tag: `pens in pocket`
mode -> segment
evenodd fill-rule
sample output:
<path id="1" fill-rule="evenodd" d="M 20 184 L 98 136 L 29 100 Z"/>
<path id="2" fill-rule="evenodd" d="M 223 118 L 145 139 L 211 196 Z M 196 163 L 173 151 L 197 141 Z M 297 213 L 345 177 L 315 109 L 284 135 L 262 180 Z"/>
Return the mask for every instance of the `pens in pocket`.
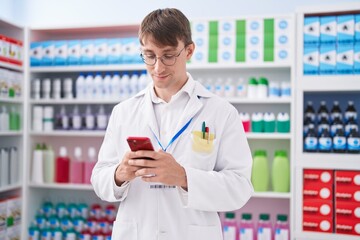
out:
<path id="1" fill-rule="evenodd" d="M 205 121 L 203 121 L 202 126 L 202 138 L 205 139 L 206 127 Z"/>
<path id="2" fill-rule="evenodd" d="M 207 127 L 206 126 L 205 131 L 207 135 L 207 142 L 209 145 L 210 136 L 209 127 Z"/>

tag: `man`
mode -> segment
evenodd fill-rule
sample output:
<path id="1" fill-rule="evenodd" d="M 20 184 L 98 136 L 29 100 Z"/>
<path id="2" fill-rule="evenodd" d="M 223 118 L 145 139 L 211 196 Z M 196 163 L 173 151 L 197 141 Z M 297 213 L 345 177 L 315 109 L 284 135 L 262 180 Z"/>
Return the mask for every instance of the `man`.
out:
<path id="1" fill-rule="evenodd" d="M 241 208 L 249 199 L 253 191 L 250 180 L 252 161 L 251 154 L 237 110 L 231 104 L 209 92 L 186 72 L 186 62 L 191 58 L 195 47 L 191 37 L 189 20 L 178 9 L 160 9 L 152 12 L 140 23 L 139 38 L 142 49 L 141 56 L 153 81 L 147 88 L 133 97 L 115 106 L 111 115 L 105 137 L 99 153 L 99 158 L 92 175 L 92 181 L 96 194 L 102 199 L 108 201 L 120 201 L 117 218 L 113 226 L 112 239 L 117 240 L 222 240 L 222 232 L 218 211 L 229 211 Z M 126 141 L 128 136 L 145 136 L 151 139 L 156 151 L 130 151 Z"/>

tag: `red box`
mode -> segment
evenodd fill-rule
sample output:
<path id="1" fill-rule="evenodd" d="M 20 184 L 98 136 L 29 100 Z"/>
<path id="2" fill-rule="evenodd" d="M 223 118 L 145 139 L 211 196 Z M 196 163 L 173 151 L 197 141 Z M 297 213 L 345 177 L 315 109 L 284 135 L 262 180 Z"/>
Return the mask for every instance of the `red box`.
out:
<path id="1" fill-rule="evenodd" d="M 351 220 L 356 222 L 360 222 L 360 204 L 358 203 L 347 202 L 337 201 L 336 203 L 335 210 L 336 218 L 339 219 L 346 219 Z"/>
<path id="2" fill-rule="evenodd" d="M 304 200 L 303 205 L 303 214 L 305 215 L 312 216 L 312 215 L 316 216 L 329 217 L 333 218 L 333 201 L 325 200 L 316 200 L 310 199 L 308 200 Z"/>
<path id="3" fill-rule="evenodd" d="M 345 234 L 356 235 L 360 236 L 360 221 L 354 221 L 350 219 L 346 219 L 338 218 L 340 219 L 336 219 L 336 223 L 335 228 L 336 233 Z"/>
<path id="4" fill-rule="evenodd" d="M 359 187 L 360 189 L 360 171 L 336 171 L 335 173 L 335 177 L 336 185 L 339 186 L 341 185 L 346 186 L 350 186 Z"/>
<path id="5" fill-rule="evenodd" d="M 336 186 L 335 191 L 335 195 L 337 203 L 338 201 L 347 202 L 360 203 L 360 187 L 347 186 L 343 186 L 339 185 L 341 186 Z"/>
<path id="6" fill-rule="evenodd" d="M 333 218 L 329 217 L 323 217 L 304 215 L 303 218 L 303 231 L 310 231 L 323 232 L 332 233 L 334 229 L 334 227 Z"/>
<path id="7" fill-rule="evenodd" d="M 303 172 L 303 176 L 304 184 L 307 183 L 318 184 L 331 186 L 334 182 L 334 171 L 332 170 L 327 170 L 309 169 L 305 169 Z"/>
<path id="8" fill-rule="evenodd" d="M 309 199 L 328 200 L 332 201 L 333 199 L 333 188 L 332 186 L 317 184 L 309 183 L 305 183 L 303 187 L 303 196 L 304 200 Z"/>

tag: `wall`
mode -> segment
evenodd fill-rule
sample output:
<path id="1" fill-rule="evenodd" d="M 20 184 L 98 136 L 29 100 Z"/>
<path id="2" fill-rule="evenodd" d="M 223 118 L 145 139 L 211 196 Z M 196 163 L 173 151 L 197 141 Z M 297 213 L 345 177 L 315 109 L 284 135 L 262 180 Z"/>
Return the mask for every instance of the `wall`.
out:
<path id="1" fill-rule="evenodd" d="M 335 4 L 343 4 L 349 2 L 359 2 L 360 8 L 360 0 L 220 0 L 144 0 L 63 0 L 59 1 L 43 0 L 14 0 L 21 3 L 25 14 L 18 14 L 18 17 L 23 20 L 27 26 L 42 27 L 93 25 L 123 24 L 128 23 L 139 23 L 146 14 L 154 9 L 168 7 L 175 7 L 181 9 L 190 19 L 203 18 L 216 18 L 232 16 L 237 17 L 247 15 L 254 15 L 290 13 L 295 12 L 297 6 Z"/>
<path id="2" fill-rule="evenodd" d="M 9 20 L 9 21 L 13 21 L 12 1 L 10 0 L 0 0 L 0 19 Z"/>

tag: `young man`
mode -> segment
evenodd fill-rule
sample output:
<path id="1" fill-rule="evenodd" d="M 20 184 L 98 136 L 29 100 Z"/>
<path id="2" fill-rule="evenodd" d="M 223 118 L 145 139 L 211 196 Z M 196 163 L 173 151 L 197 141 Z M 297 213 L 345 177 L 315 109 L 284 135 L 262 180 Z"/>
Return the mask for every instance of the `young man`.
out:
<path id="1" fill-rule="evenodd" d="M 231 104 L 209 92 L 186 71 L 186 62 L 191 58 L 195 47 L 191 37 L 190 22 L 178 9 L 159 9 L 148 14 L 140 25 L 139 38 L 142 48 L 141 56 L 153 81 L 147 88 L 133 97 L 115 106 L 111 115 L 105 137 L 99 153 L 98 162 L 93 170 L 92 181 L 96 194 L 104 201 L 120 201 L 117 218 L 113 226 L 112 240 L 222 240 L 222 232 L 218 212 L 240 209 L 249 199 L 253 191 L 250 180 L 252 163 L 251 154 L 237 110 Z M 145 136 L 150 138 L 156 150 L 131 152 L 126 141 L 128 136 Z"/>

